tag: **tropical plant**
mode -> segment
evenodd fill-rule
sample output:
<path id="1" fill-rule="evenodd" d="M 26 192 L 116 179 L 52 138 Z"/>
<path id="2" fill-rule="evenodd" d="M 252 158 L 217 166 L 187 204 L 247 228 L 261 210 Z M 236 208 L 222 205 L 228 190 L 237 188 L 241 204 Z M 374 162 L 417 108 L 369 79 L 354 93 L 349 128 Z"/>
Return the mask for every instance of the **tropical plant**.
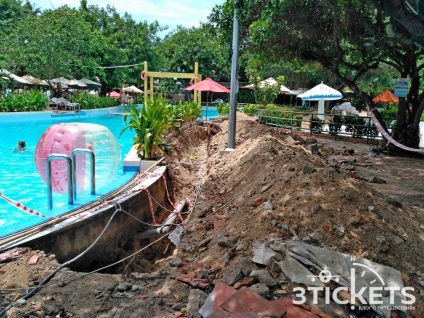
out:
<path id="1" fill-rule="evenodd" d="M 130 105 L 128 114 L 124 115 L 124 120 L 127 125 L 121 132 L 121 134 L 127 130 L 135 131 L 135 135 L 133 139 L 133 144 L 139 157 L 143 159 L 151 159 L 157 155 L 161 155 L 167 151 L 170 145 L 165 142 L 165 135 L 173 126 L 172 108 L 163 98 L 156 96 L 154 100 L 148 99 L 147 104 L 139 109 L 133 104 Z"/>
<path id="2" fill-rule="evenodd" d="M 42 111 L 46 109 L 48 104 L 48 97 L 38 90 L 31 90 L 26 92 L 18 93 L 11 93 L 4 96 L 0 101 L 0 111 L 5 112 L 11 112 L 34 111 Z"/>
<path id="3" fill-rule="evenodd" d="M 254 104 L 250 104 L 246 106 L 245 105 L 242 109 L 242 112 L 246 114 L 251 116 L 253 115 L 257 115 L 258 113 L 258 109 L 260 109 L 260 105 Z"/>
<path id="4" fill-rule="evenodd" d="M 222 103 L 218 105 L 217 106 L 217 110 L 219 115 L 228 115 L 230 111 L 230 107 L 229 103 Z"/>
<path id="5" fill-rule="evenodd" d="M 70 95 L 70 100 L 73 102 L 79 103 L 81 107 L 81 109 L 94 109 L 111 107 L 120 105 L 120 101 L 119 99 L 115 99 L 108 97 L 104 97 L 90 94 L 86 93 L 81 93 L 74 95 Z"/>

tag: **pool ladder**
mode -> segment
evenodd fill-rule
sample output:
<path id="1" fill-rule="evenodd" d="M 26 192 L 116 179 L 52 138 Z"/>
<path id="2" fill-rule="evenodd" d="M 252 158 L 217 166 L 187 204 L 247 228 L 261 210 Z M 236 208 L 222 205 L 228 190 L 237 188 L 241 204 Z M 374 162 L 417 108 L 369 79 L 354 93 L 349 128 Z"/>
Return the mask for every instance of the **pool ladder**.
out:
<path id="1" fill-rule="evenodd" d="M 52 185 L 51 176 L 52 172 L 51 163 L 52 160 L 65 160 L 67 168 L 67 177 L 68 199 L 68 205 L 73 205 L 77 195 L 76 182 L 76 155 L 82 153 L 88 154 L 90 158 L 91 162 L 91 195 L 95 195 L 95 156 L 92 150 L 88 149 L 77 148 L 72 152 L 71 157 L 65 154 L 60 154 L 54 153 L 48 156 L 46 163 L 46 174 L 47 194 L 47 198 L 48 208 L 50 211 L 53 207 L 52 190 Z"/>

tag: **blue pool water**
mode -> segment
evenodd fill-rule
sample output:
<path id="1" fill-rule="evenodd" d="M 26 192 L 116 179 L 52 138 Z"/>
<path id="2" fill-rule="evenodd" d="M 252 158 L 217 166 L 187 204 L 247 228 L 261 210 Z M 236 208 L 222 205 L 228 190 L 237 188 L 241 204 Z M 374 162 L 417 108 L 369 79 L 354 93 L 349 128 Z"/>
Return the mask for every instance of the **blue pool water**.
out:
<path id="1" fill-rule="evenodd" d="M 122 116 L 116 116 L 106 114 L 102 116 L 81 116 L 74 118 L 60 117 L 37 121 L 7 122 L 1 114 L 0 125 L 0 158 L 0 191 L 3 195 L 47 216 L 58 216 L 78 207 L 107 193 L 128 181 L 135 173 L 123 173 L 122 160 L 131 147 L 133 133 L 128 130 L 120 138 L 119 135 L 125 126 Z M 53 193 L 53 210 L 47 210 L 47 188 L 37 171 L 34 160 L 34 151 L 40 137 L 49 126 L 64 122 L 83 122 L 104 125 L 115 135 L 121 149 L 120 167 L 115 180 L 103 180 L 103 187 L 96 187 L 96 196 L 91 196 L 88 188 L 83 194 L 78 196 L 75 205 L 67 206 L 68 195 Z M 46 221 L 46 219 L 32 215 L 19 209 L 0 198 L 0 237 L 19 231 Z M 14 148 L 19 140 L 24 140 L 29 151 L 15 153 Z M 98 178 L 102 178 L 100 170 L 96 177 L 96 183 L 100 183 Z M 104 158 L 96 158 L 96 165 L 98 160 L 104 160 Z"/>
<path id="2" fill-rule="evenodd" d="M 202 106 L 202 119 L 206 119 L 211 120 L 216 117 L 218 117 L 218 112 L 216 107 L 212 106 Z"/>

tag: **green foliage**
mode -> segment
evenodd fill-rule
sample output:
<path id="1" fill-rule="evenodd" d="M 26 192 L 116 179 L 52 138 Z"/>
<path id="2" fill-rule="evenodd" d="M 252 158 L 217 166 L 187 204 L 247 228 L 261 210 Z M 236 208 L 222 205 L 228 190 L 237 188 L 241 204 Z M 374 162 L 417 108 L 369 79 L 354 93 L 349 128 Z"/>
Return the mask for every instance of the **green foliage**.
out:
<path id="1" fill-rule="evenodd" d="M 384 122 L 388 128 L 392 128 L 392 122 L 393 124 L 396 120 L 397 113 L 397 109 L 396 107 L 392 107 L 392 108 L 385 110 L 379 110 L 379 113 L 383 119 Z"/>
<path id="2" fill-rule="evenodd" d="M 248 115 L 257 115 L 258 113 L 258 109 L 262 108 L 261 107 L 260 105 L 254 104 L 250 104 L 248 105 L 243 107 L 242 112 Z"/>
<path id="3" fill-rule="evenodd" d="M 108 97 L 100 97 L 96 95 L 92 95 L 87 93 L 79 93 L 81 94 L 71 95 L 69 99 L 73 102 L 79 103 L 82 110 L 83 109 L 94 109 L 111 107 L 120 105 L 120 101 L 121 100 Z"/>
<path id="4" fill-rule="evenodd" d="M 124 120 L 127 125 L 122 131 L 121 134 L 128 129 L 132 131 L 134 130 L 136 135 L 133 139 L 133 144 L 137 151 L 138 156 L 143 159 L 151 159 L 157 155 L 163 154 L 170 146 L 164 142 L 165 135 L 173 126 L 173 122 L 174 118 L 172 114 L 172 107 L 162 98 L 156 96 L 155 100 L 147 99 L 147 105 L 144 105 L 140 110 L 132 104 L 129 108 L 129 114 L 124 115 Z"/>
<path id="5" fill-rule="evenodd" d="M 91 29 L 90 25 L 86 23 L 81 15 L 77 10 L 65 7 L 54 10 L 48 10 L 39 16 L 28 15 L 19 21 L 12 32 L 8 36 L 5 41 L 6 51 L 13 58 L 14 64 L 18 65 L 24 72 L 43 79 L 50 79 L 62 76 L 67 77 L 81 75 L 80 70 L 84 68 L 84 72 L 94 71 L 94 67 L 98 65 L 96 62 L 96 52 L 102 51 L 104 44 L 98 31 Z"/>
<path id="6" fill-rule="evenodd" d="M 12 112 L 35 111 L 41 111 L 45 110 L 48 104 L 48 97 L 44 95 L 42 91 L 36 90 L 32 90 L 21 93 L 11 93 L 3 97 L 0 101 L 0 112 Z"/>
<path id="7" fill-rule="evenodd" d="M 215 80 L 229 80 L 229 63 L 230 59 L 227 58 L 224 48 L 213 34 L 213 30 L 203 26 L 199 28 L 186 28 L 179 26 L 175 31 L 165 36 L 159 47 L 159 52 L 163 58 L 163 69 L 172 72 L 194 72 L 194 64 L 198 61 L 199 71 L 204 77 L 210 77 Z M 187 85 L 190 79 L 186 79 Z"/>
<path id="8" fill-rule="evenodd" d="M 230 104 L 228 103 L 222 103 L 218 105 L 217 106 L 217 110 L 219 115 L 228 115 L 230 111 Z"/>
<path id="9" fill-rule="evenodd" d="M 197 103 L 191 102 L 184 102 L 180 101 L 177 105 L 173 106 L 173 115 L 174 121 L 180 123 L 180 122 L 197 120 L 196 119 L 202 116 L 202 110 Z"/>

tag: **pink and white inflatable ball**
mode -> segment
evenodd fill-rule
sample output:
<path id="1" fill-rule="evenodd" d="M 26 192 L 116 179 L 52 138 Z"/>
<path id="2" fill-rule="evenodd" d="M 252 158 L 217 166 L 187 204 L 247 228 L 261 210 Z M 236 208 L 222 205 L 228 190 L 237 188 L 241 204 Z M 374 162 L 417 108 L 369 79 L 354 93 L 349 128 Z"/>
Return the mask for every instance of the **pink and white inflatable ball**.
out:
<path id="1" fill-rule="evenodd" d="M 37 170 L 44 182 L 46 182 L 46 161 L 49 155 L 53 154 L 64 154 L 71 157 L 73 151 L 78 148 L 89 149 L 93 151 L 95 155 L 96 179 L 96 187 L 100 188 L 116 178 L 120 167 L 121 155 L 120 147 L 115 137 L 107 127 L 98 124 L 86 123 L 61 123 L 50 126 L 43 134 L 39 140 L 36 147 L 34 157 Z M 86 185 L 89 187 L 91 163 L 88 157 L 83 153 L 76 154 L 76 173 L 77 193 L 83 193 Z M 52 190 L 58 193 L 67 193 L 67 169 L 65 160 L 54 159 L 51 161 L 52 167 Z"/>

